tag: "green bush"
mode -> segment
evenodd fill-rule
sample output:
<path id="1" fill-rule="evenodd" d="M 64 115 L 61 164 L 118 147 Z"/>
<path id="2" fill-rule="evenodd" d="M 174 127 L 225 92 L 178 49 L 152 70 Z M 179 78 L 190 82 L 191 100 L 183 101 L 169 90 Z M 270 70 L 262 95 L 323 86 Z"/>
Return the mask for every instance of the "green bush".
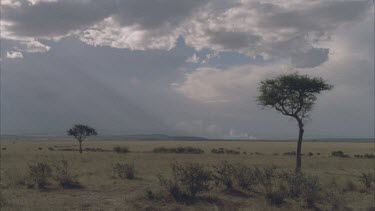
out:
<path id="1" fill-rule="evenodd" d="M 213 178 L 215 182 L 216 185 L 221 185 L 225 186 L 226 189 L 231 189 L 233 188 L 233 184 L 236 177 L 236 169 L 234 165 L 226 161 L 223 161 L 218 164 L 213 166 L 214 171 L 213 172 Z"/>
<path id="2" fill-rule="evenodd" d="M 272 192 L 266 193 L 265 197 L 267 201 L 270 205 L 276 206 L 280 206 L 285 203 L 285 198 L 283 194 L 284 193 L 282 193 L 278 191 L 274 191 Z"/>
<path id="3" fill-rule="evenodd" d="M 200 154 L 204 153 L 204 150 L 200 149 L 201 148 L 187 147 L 181 147 L 173 148 L 157 147 L 159 148 L 154 148 L 153 151 L 155 153 L 169 153 L 186 154 Z"/>
<path id="4" fill-rule="evenodd" d="M 375 181 L 375 177 L 374 174 L 373 174 L 369 172 L 370 173 L 362 173 L 362 175 L 360 177 L 360 181 L 362 182 L 366 189 L 369 189 L 370 188 L 372 183 Z"/>
<path id="5" fill-rule="evenodd" d="M 268 193 L 272 192 L 273 187 L 276 176 L 276 170 L 277 170 L 276 166 L 271 166 L 259 167 L 255 166 L 254 169 L 254 177 L 257 182 L 261 185 L 266 193 Z"/>
<path id="6" fill-rule="evenodd" d="M 119 153 L 126 153 L 130 152 L 129 148 L 127 147 L 125 147 L 115 146 L 113 149 L 114 152 Z"/>
<path id="7" fill-rule="evenodd" d="M 285 193 L 288 197 L 295 198 L 301 198 L 307 203 L 308 207 L 312 207 L 313 206 L 320 195 L 319 195 L 321 188 L 318 177 L 307 175 L 303 173 L 287 172 L 282 172 L 279 174 L 280 182 L 281 183 Z"/>
<path id="8" fill-rule="evenodd" d="M 29 179 L 28 187 L 33 187 L 38 189 L 42 189 L 45 188 L 48 183 L 48 179 L 52 177 L 52 171 L 50 167 L 47 163 L 39 162 L 38 163 L 32 164 L 28 164 L 29 170 L 28 180 Z"/>
<path id="9" fill-rule="evenodd" d="M 55 178 L 57 181 L 60 187 L 65 188 L 63 189 L 80 188 L 82 187 L 80 183 L 71 175 L 69 164 L 67 160 L 61 160 L 54 166 L 55 168 Z"/>
<path id="10" fill-rule="evenodd" d="M 253 190 L 254 190 L 255 186 L 258 185 L 259 181 L 258 181 L 255 173 L 254 168 L 243 165 L 239 165 L 236 167 L 235 176 L 236 180 L 239 187 L 239 188 L 250 191 Z"/>
<path id="11" fill-rule="evenodd" d="M 113 170 L 114 176 L 122 179 L 126 179 L 131 180 L 135 178 L 135 168 L 134 164 L 122 163 L 118 163 L 113 166 Z"/>
<path id="12" fill-rule="evenodd" d="M 335 157 L 348 158 L 351 157 L 343 152 L 344 151 L 339 150 L 337 151 L 332 151 L 331 154 L 334 158 Z"/>
<path id="13" fill-rule="evenodd" d="M 207 192 L 210 188 L 210 182 L 212 178 L 212 172 L 203 165 L 198 163 L 187 163 L 185 164 L 175 163 L 171 165 L 172 171 L 172 177 L 168 179 L 162 176 L 159 176 L 159 181 L 161 186 L 175 199 L 179 201 L 186 201 L 195 198 L 198 193 Z"/>

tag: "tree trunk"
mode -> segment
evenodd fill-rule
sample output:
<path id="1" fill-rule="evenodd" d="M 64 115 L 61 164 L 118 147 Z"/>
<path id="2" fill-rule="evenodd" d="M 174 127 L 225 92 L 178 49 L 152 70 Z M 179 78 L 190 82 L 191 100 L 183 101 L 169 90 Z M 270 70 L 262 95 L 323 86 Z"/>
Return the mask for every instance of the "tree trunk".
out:
<path id="1" fill-rule="evenodd" d="M 297 173 L 301 172 L 301 157 L 302 143 L 304 131 L 303 126 L 302 120 L 298 119 L 297 118 L 299 129 L 299 134 L 297 146 L 296 162 L 296 166 L 295 171 Z"/>
<path id="2" fill-rule="evenodd" d="M 79 152 L 82 153 L 82 141 L 79 141 Z"/>

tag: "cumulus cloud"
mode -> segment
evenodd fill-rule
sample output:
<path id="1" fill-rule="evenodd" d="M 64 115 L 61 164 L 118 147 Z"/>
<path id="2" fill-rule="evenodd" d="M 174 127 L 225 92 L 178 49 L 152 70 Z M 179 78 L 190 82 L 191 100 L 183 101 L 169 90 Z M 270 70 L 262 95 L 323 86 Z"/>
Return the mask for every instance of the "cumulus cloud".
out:
<path id="1" fill-rule="evenodd" d="M 1 36 L 6 39 L 23 40 L 33 40 L 41 43 L 40 39 L 57 39 L 65 36 L 74 35 L 78 36 L 82 41 L 91 45 L 130 49 L 134 50 L 161 49 L 171 50 L 175 46 L 178 38 L 183 37 L 187 45 L 199 50 L 207 48 L 217 52 L 226 51 L 233 51 L 249 56 L 261 56 L 267 60 L 274 59 L 283 60 L 298 68 L 309 68 L 317 66 L 327 61 L 329 49 L 322 44 L 324 40 L 331 38 L 331 32 L 340 26 L 355 22 L 369 15 L 371 2 L 367 1 L 348 2 L 344 1 L 274 1 L 267 0 L 259 1 L 248 0 L 234 1 L 214 1 L 204 0 L 182 1 L 166 0 L 158 1 L 136 0 L 126 0 L 122 1 L 110 0 L 106 1 L 94 0 L 77 1 L 69 0 L 64 1 L 52 0 L 7 0 L 2 6 L 2 29 L 5 33 Z"/>
<path id="2" fill-rule="evenodd" d="M 175 83 L 172 87 L 174 90 L 195 101 L 205 103 L 237 103 L 253 99 L 256 94 L 258 83 L 261 79 L 267 76 L 271 77 L 289 70 L 286 67 L 274 66 L 263 67 L 255 65 L 243 65 L 245 66 L 233 67 L 227 69 L 207 68 L 209 67 L 199 68 L 192 72 L 186 73 L 183 81 L 179 83 Z"/>
<path id="3" fill-rule="evenodd" d="M 188 63 L 200 63 L 200 58 L 195 54 L 194 54 L 185 61 Z"/>
<path id="4" fill-rule="evenodd" d="M 6 57 L 10 59 L 16 59 L 23 58 L 23 54 L 21 52 L 17 51 L 9 51 L 11 52 L 7 52 Z"/>

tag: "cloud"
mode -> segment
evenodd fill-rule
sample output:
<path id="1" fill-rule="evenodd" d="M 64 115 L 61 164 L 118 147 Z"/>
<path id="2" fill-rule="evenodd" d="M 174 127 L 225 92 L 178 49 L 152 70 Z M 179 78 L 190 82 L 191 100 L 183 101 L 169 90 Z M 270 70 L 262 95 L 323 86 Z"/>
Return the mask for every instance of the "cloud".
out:
<path id="1" fill-rule="evenodd" d="M 7 0 L 2 6 L 2 38 L 22 41 L 29 40 L 41 43 L 43 39 L 50 39 L 57 40 L 63 37 L 74 35 L 87 44 L 98 46 L 106 46 L 136 50 L 159 49 L 170 50 L 176 46 L 177 39 L 181 37 L 185 40 L 187 45 L 197 50 L 210 49 L 217 52 L 232 51 L 252 57 L 260 56 L 267 60 L 282 60 L 300 68 L 309 68 L 321 65 L 328 60 L 329 49 L 323 45 L 324 40 L 331 39 L 332 33 L 337 27 L 355 22 L 371 14 L 371 1 L 350 2 L 342 1 L 272 1 L 267 0 L 259 1 L 246 0 L 236 1 L 219 1 L 199 0 L 185 1 L 165 0 L 157 1 L 137 0 L 109 1 L 93 0 L 78 1 L 68 0 L 61 1 L 53 0 L 27 0 L 11 1 Z M 18 49 L 23 52 L 27 49 Z"/>
<path id="2" fill-rule="evenodd" d="M 233 67 L 227 69 L 207 68 L 199 68 L 192 72 L 186 73 L 183 81 L 179 83 L 175 83 L 172 87 L 174 90 L 195 101 L 203 103 L 231 103 L 229 104 L 239 103 L 253 99 L 256 94 L 258 83 L 261 79 L 267 76 L 274 76 L 284 71 L 285 73 L 288 69 L 277 66 L 273 66 L 265 67 L 253 65 L 243 65 L 245 66 Z"/>
<path id="3" fill-rule="evenodd" d="M 196 54 L 192 54 L 194 55 L 190 57 L 185 61 L 188 63 L 200 63 L 200 59 Z"/>
<path id="4" fill-rule="evenodd" d="M 12 59 L 16 59 L 23 58 L 23 54 L 21 52 L 17 51 L 11 51 L 6 53 L 6 58 Z"/>

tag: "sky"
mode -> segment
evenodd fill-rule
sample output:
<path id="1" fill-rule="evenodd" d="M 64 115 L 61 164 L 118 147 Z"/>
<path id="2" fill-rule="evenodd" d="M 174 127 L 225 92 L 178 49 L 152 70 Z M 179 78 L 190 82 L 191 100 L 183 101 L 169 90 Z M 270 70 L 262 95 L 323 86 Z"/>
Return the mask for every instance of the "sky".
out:
<path id="1" fill-rule="evenodd" d="M 305 138 L 374 138 L 374 1 L 288 0 L 273 1 L 233 0 L 192 0 L 186 1 L 160 0 L 1 0 L 1 134 L 27 135 L 64 135 L 67 128 L 78 123 L 88 124 L 97 129 L 101 135 L 156 134 L 182 135 L 229 139 L 280 139 L 297 138 L 297 122 L 271 109 L 263 109 L 256 101 L 260 81 L 283 74 L 297 72 L 308 75 L 322 77 L 334 86 L 333 90 L 321 93 L 305 126 Z"/>

